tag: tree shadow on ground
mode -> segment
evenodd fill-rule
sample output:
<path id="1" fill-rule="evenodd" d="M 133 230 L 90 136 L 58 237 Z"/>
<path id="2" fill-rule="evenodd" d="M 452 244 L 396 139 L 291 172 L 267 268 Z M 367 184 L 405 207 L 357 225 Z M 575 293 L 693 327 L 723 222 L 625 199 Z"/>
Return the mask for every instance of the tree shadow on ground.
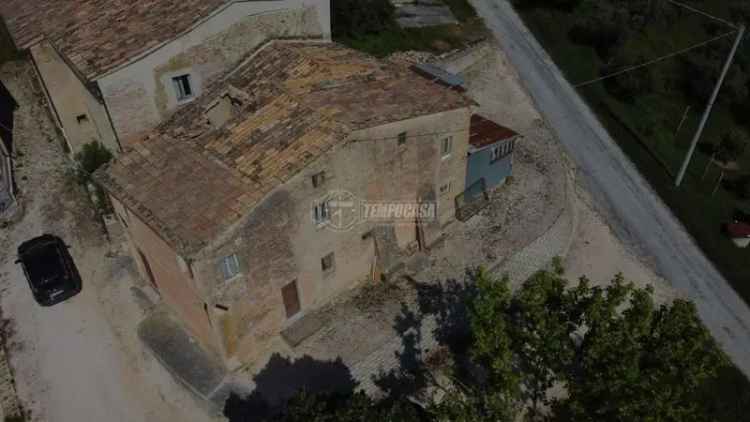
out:
<path id="1" fill-rule="evenodd" d="M 319 361 L 307 355 L 294 361 L 275 353 L 264 368 L 254 378 L 255 388 L 250 395 L 243 397 L 235 393 L 231 393 L 225 404 L 223 415 L 231 422 L 254 422 L 264 420 L 282 411 L 285 403 L 298 392 L 303 391 L 314 393 L 337 393 L 348 394 L 354 392 L 357 385 L 348 367 L 339 359 L 332 361 Z"/>
<path id="2" fill-rule="evenodd" d="M 475 286 L 476 270 L 467 270 L 463 280 L 448 279 L 444 281 L 424 282 L 408 279 L 410 286 L 416 291 L 416 305 L 401 303 L 401 312 L 394 321 L 394 329 L 401 338 L 401 349 L 395 353 L 400 365 L 396 368 L 381 372 L 372 378 L 373 383 L 381 389 L 385 395 L 393 398 L 416 394 L 434 382 L 432 369 L 445 366 L 452 360 L 453 376 L 464 383 L 472 383 L 476 376 L 468 359 L 468 349 L 471 342 L 471 336 L 467 306 L 477 291 Z M 430 349 L 425 343 L 425 336 L 433 336 L 436 344 Z"/>

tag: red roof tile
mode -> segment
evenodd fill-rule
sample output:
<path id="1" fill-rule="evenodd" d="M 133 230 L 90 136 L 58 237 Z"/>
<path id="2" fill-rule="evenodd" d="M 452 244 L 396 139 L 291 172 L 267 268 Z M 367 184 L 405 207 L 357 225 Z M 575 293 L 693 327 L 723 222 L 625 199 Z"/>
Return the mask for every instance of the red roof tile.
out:
<path id="1" fill-rule="evenodd" d="M 518 133 L 506 127 L 500 125 L 479 115 L 475 114 L 471 116 L 470 136 L 469 143 L 476 148 L 481 148 L 512 137 L 518 136 Z"/>
<path id="2" fill-rule="evenodd" d="M 355 130 L 471 106 L 473 102 L 468 97 L 424 79 L 405 67 L 377 59 L 337 44 L 276 41 L 266 45 L 246 62 L 209 86 L 200 98 L 182 108 L 150 135 L 119 156 L 109 167 L 96 172 L 96 179 L 114 196 L 141 217 L 182 253 L 188 256 L 199 250 L 257 205 L 275 187 L 289 180 L 313 160 L 346 139 Z M 244 98 L 234 117 L 218 130 L 210 126 L 204 113 L 207 106 L 223 95 L 229 90 Z"/>
<path id="3" fill-rule="evenodd" d="M 17 0 L 1 0 L 0 11 L 18 48 L 27 48 L 42 37 L 48 38 L 78 69 L 85 77 L 92 79 L 118 66 L 160 44 L 176 37 L 223 5 L 235 0 Z"/>

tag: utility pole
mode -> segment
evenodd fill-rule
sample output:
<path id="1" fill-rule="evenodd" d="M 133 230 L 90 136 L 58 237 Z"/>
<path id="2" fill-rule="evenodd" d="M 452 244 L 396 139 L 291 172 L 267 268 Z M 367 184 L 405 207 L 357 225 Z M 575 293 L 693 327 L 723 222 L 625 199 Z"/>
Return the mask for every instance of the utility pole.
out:
<path id="1" fill-rule="evenodd" d="M 686 156 L 675 181 L 675 186 L 679 187 L 683 179 L 697 144 L 701 136 L 712 110 L 712 108 L 717 98 L 726 76 L 731 66 L 740 43 L 745 33 L 745 26 L 741 25 L 738 30 L 738 34 L 731 51 L 727 59 L 719 79 L 715 87 L 706 109 L 702 117 L 698 128 L 694 136 Z"/>

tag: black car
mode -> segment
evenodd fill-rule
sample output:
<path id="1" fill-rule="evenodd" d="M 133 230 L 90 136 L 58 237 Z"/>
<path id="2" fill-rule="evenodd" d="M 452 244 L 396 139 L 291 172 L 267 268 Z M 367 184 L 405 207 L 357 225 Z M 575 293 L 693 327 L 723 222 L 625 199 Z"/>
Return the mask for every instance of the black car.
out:
<path id="1" fill-rule="evenodd" d="M 20 263 L 22 267 L 36 301 L 43 306 L 51 306 L 61 302 L 79 293 L 82 287 L 80 275 L 68 251 L 68 246 L 59 238 L 52 235 L 47 234 L 25 242 L 18 247 L 18 259 L 15 263 Z"/>

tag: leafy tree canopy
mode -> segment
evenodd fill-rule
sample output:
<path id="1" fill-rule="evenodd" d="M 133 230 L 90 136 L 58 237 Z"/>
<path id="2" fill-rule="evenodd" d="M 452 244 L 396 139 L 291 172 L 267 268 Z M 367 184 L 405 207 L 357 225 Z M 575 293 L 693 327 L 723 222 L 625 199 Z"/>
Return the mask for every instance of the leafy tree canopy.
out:
<path id="1" fill-rule="evenodd" d="M 618 275 L 606 287 L 594 286 L 585 277 L 572 287 L 564 277 L 562 268 L 536 273 L 513 295 L 507 279 L 497 279 L 482 269 L 476 274 L 474 295 L 466 303 L 472 340 L 468 360 L 482 374 L 468 381 L 455 379 L 448 385 L 438 385 L 443 397 L 421 409 L 403 396 L 374 401 L 362 393 L 331 395 L 300 394 L 288 403 L 284 414 L 273 420 L 278 422 L 418 421 L 515 421 L 520 414 L 529 421 L 690 421 L 707 419 L 707 405 L 701 394 L 701 387 L 729 363 L 698 318 L 694 304 L 684 300 L 658 305 L 653 301 L 651 288 L 638 288 Z M 564 390 L 564 394 L 550 394 L 554 387 Z"/>

